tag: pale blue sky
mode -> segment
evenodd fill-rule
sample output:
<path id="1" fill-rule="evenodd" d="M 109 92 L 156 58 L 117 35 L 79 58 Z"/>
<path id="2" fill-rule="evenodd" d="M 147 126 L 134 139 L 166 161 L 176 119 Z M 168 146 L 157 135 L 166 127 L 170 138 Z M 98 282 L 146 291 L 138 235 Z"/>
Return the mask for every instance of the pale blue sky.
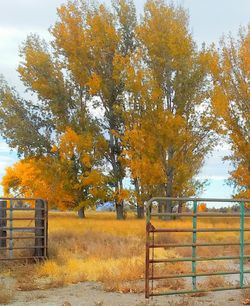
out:
<path id="1" fill-rule="evenodd" d="M 48 34 L 47 30 L 54 22 L 56 18 L 56 7 L 65 2 L 61 0 L 2 0 L 0 3 L 0 73 L 4 75 L 9 83 L 17 88 L 22 94 L 24 90 L 19 80 L 16 69 L 19 60 L 18 55 L 19 46 L 29 33 L 34 32 L 48 39 Z M 180 0 L 171 2 L 181 4 L 188 10 L 190 17 L 190 27 L 195 39 L 200 46 L 202 42 L 209 44 L 212 42 L 218 43 L 222 35 L 231 32 L 235 36 L 240 26 L 247 26 L 250 21 L 250 0 Z M 222 162 L 222 159 L 229 151 L 227 144 L 220 144 L 211 156 L 207 157 L 205 165 L 201 171 L 200 177 L 209 179 L 211 183 L 207 190 L 203 195 L 209 197 L 231 197 L 232 189 L 225 185 L 225 180 L 228 176 L 229 165 Z M 11 152 L 5 143 L 0 137 L 0 180 L 4 172 L 5 167 L 14 163 L 17 159 L 15 152 Z M 143 12 L 143 5 L 145 1 L 139 1 L 135 1 L 139 13 Z M 103 2 L 109 3 L 108 0 Z"/>

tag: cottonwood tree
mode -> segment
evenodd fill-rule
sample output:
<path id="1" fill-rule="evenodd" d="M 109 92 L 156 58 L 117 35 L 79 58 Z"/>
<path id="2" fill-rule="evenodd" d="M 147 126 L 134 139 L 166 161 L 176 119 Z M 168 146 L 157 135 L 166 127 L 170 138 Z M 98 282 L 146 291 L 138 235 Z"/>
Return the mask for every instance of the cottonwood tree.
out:
<path id="1" fill-rule="evenodd" d="M 98 201 L 108 199 L 107 177 L 103 175 L 98 166 L 103 149 L 106 143 L 103 137 L 94 137 L 89 133 L 79 135 L 68 127 L 65 132 L 60 138 L 58 145 L 54 145 L 52 149 L 53 153 L 58 155 L 56 159 L 53 155 L 29 158 L 17 162 L 14 166 L 7 168 L 4 176 L 2 182 L 5 194 L 20 195 L 28 197 L 39 197 L 46 198 L 49 202 L 51 207 L 59 207 L 63 209 L 77 209 L 80 217 L 85 217 L 85 208 L 94 206 Z"/>
<path id="2" fill-rule="evenodd" d="M 30 35 L 21 48 L 21 63 L 18 69 L 20 76 L 32 99 L 21 98 L 17 92 L 2 81 L 0 91 L 0 129 L 10 146 L 17 149 L 19 154 L 28 160 L 52 160 L 61 165 L 58 169 L 68 169 L 65 185 L 72 193 L 75 205 L 80 208 L 93 186 L 100 186 L 104 180 L 107 188 L 112 185 L 118 219 L 123 219 L 123 201 L 130 195 L 122 184 L 128 168 L 135 187 L 139 215 L 143 213 L 143 203 L 146 198 L 164 192 L 166 196 L 194 195 L 197 185 L 194 178 L 202 165 L 206 154 L 212 147 L 214 119 L 210 111 L 207 77 L 207 58 L 206 51 L 198 52 L 193 40 L 188 30 L 188 19 L 185 11 L 160 1 L 148 1 L 145 6 L 145 12 L 141 24 L 137 24 L 135 8 L 131 1 L 115 0 L 111 10 L 102 5 L 88 5 L 81 0 L 69 2 L 58 9 L 58 20 L 51 29 L 52 41 L 47 43 L 35 35 Z M 100 175 L 100 180 L 92 181 L 87 177 L 97 171 Z M 89 161 L 82 158 L 82 152 L 94 157 Z M 84 148 L 84 139 L 91 139 L 90 145 Z M 101 174 L 105 173 L 108 178 L 103 180 Z M 100 116 L 93 116 L 96 109 Z M 82 177 L 88 184 L 83 186 Z"/>
<path id="3" fill-rule="evenodd" d="M 126 84 L 128 100 L 126 116 L 126 127 L 124 139 L 126 144 L 124 155 L 133 177 L 137 185 L 137 191 L 140 197 L 144 194 L 152 196 L 163 190 L 166 197 L 189 195 L 195 194 L 199 184 L 194 179 L 203 164 L 206 154 L 212 149 L 214 142 L 215 119 L 212 113 L 208 97 L 209 90 L 208 81 L 208 64 L 206 50 L 199 52 L 188 29 L 188 20 L 186 12 L 182 8 L 169 5 L 162 1 L 148 1 L 145 6 L 144 18 L 137 29 L 137 36 L 139 43 L 138 51 L 132 56 L 127 71 L 127 80 Z M 165 207 L 166 212 L 171 212 L 171 204 L 169 201 Z"/>
<path id="4" fill-rule="evenodd" d="M 223 127 L 224 132 L 227 136 L 231 146 L 232 154 L 227 157 L 234 164 L 234 169 L 231 173 L 231 180 L 238 189 L 239 192 L 237 196 L 246 197 L 250 197 L 250 92 L 249 88 L 250 76 L 250 29 L 246 30 L 240 29 L 237 41 L 230 36 L 221 40 L 221 49 L 217 52 L 213 51 L 213 55 L 211 59 L 211 69 L 213 73 L 214 88 L 213 97 L 213 104 L 215 112 Z"/>
<path id="5" fill-rule="evenodd" d="M 60 167 L 62 166 L 54 160 L 52 161 L 47 158 L 43 160 L 39 159 L 40 160 L 32 158 L 19 161 L 10 167 L 6 168 L 2 181 L 3 191 L 6 196 L 25 197 L 40 197 L 48 200 L 50 207 L 54 207 L 64 209 L 72 204 L 74 200 L 73 195 L 66 192 L 65 183 L 66 185 L 67 176 L 62 177 L 58 175 L 62 173 Z"/>
<path id="6" fill-rule="evenodd" d="M 30 35 L 21 48 L 21 54 L 22 60 L 18 70 L 22 81 L 26 88 L 33 96 L 31 100 L 21 98 L 17 92 L 6 84 L 3 79 L 1 82 L 0 95 L 0 128 L 3 135 L 11 147 L 17 148 L 18 154 L 26 158 L 36 157 L 37 158 L 52 156 L 56 159 L 60 154 L 52 150 L 54 145 L 58 145 L 62 136 L 69 128 L 86 142 L 85 136 L 90 134 L 90 137 L 101 137 L 100 129 L 97 125 L 95 120 L 91 118 L 87 104 L 90 99 L 91 90 L 88 82 L 93 79 L 93 74 L 91 71 L 83 83 L 75 74 L 75 67 L 80 67 L 80 64 L 76 61 L 75 66 L 71 67 L 67 55 L 59 52 L 60 48 L 55 31 L 56 25 L 52 32 L 56 38 L 50 44 L 48 44 L 35 35 Z M 69 168 L 68 176 L 77 178 L 84 171 L 82 168 L 87 166 L 78 160 L 74 151 L 71 160 L 73 166 Z M 66 6 L 59 8 L 59 15 L 64 13 L 70 15 L 71 12 L 77 20 L 77 13 L 80 14 L 80 9 L 71 3 Z M 81 7 L 82 11 L 82 19 L 89 21 L 94 18 L 93 13 L 89 8 Z M 75 39 L 75 44 L 78 44 L 79 30 L 72 21 L 71 25 L 76 32 L 71 33 Z M 105 16 L 102 5 L 95 14 L 96 18 L 103 13 Z M 92 141 L 94 145 L 90 148 L 90 154 L 100 149 L 95 147 L 96 142 Z M 91 172 L 96 167 L 94 162 L 90 168 Z M 84 44 L 85 40 L 81 36 L 81 43 Z M 78 28 L 83 24 L 77 24 Z M 95 28 L 95 24 L 93 24 L 93 32 Z M 99 156 L 101 162 L 103 157 Z M 68 30 L 64 28 L 66 34 Z M 84 70 L 80 72 L 84 75 Z M 105 153 L 109 152 L 106 148 Z M 71 47 L 74 48 L 73 42 Z M 73 49 L 78 52 L 77 48 Z"/>
<path id="7" fill-rule="evenodd" d="M 114 186 L 114 196 L 116 200 L 117 218 L 123 219 L 123 179 L 125 175 L 125 171 L 119 159 L 122 149 L 121 142 L 116 132 L 123 133 L 124 126 L 121 114 L 124 102 L 120 97 L 124 89 L 124 76 L 121 69 L 127 62 L 130 54 L 134 49 L 134 28 L 136 24 L 136 15 L 133 3 L 122 0 L 113 2 L 113 11 L 109 10 L 103 5 L 96 6 L 88 5 L 81 1 L 70 1 L 58 9 L 58 20 L 51 29 L 53 39 L 48 45 L 35 35 L 30 35 L 21 49 L 22 61 L 18 69 L 21 79 L 29 92 L 33 94 L 35 98 L 31 101 L 24 100 L 12 89 L 3 83 L 1 89 L 1 97 L 0 126 L 2 133 L 11 147 L 17 147 L 19 154 L 27 157 L 34 156 L 38 157 L 50 155 L 53 145 L 58 143 L 61 134 L 69 128 L 80 136 L 92 131 L 89 126 L 97 124 L 90 115 L 89 108 L 102 108 L 103 114 L 98 126 L 100 132 L 106 136 L 107 149 L 104 154 L 109 164 L 110 183 Z M 74 168 L 76 178 L 82 170 L 81 166 L 76 160 L 70 171 Z M 76 159 L 73 153 L 72 160 Z"/>
<path id="8" fill-rule="evenodd" d="M 24 160 L 17 163 L 14 167 L 7 170 L 6 175 L 3 180 L 3 186 L 6 191 L 13 191 L 26 196 L 44 197 L 49 199 L 52 205 L 56 203 L 61 207 L 64 202 L 64 208 L 73 208 L 79 210 L 79 216 L 84 217 L 84 208 L 94 204 L 98 201 L 104 201 L 108 193 L 106 179 L 101 171 L 104 154 L 107 146 L 106 141 L 103 136 L 99 133 L 99 129 L 96 125 L 88 116 L 87 112 L 81 114 L 77 119 L 81 119 L 81 126 L 75 124 L 75 117 L 68 118 L 67 126 L 63 126 L 61 120 L 54 115 L 48 105 L 48 109 L 42 109 L 43 104 L 37 106 L 28 101 L 23 100 L 10 88 L 2 81 L 1 92 L 1 107 L 0 111 L 1 121 L 1 126 L 3 133 L 10 145 L 18 148 L 18 154 L 24 156 Z M 39 80 L 39 64 L 41 63 L 36 63 L 38 66 L 33 66 L 33 71 L 37 71 L 36 80 Z"/>
<path id="9" fill-rule="evenodd" d="M 130 1 L 119 0 L 113 3 L 114 10 L 112 13 L 102 5 L 92 10 L 81 5 L 76 6 L 70 2 L 67 6 L 61 6 L 58 12 L 60 20 L 55 25 L 52 31 L 55 38 L 55 43 L 58 53 L 66 59 L 66 68 L 71 71 L 74 78 L 86 90 L 90 103 L 93 108 L 101 108 L 104 113 L 99 123 L 107 139 L 108 145 L 108 149 L 106 153 L 106 158 L 109 164 L 110 174 L 114 188 L 114 196 L 116 204 L 117 218 L 122 220 L 123 216 L 123 199 L 122 195 L 126 194 L 123 185 L 123 180 L 125 176 L 125 170 L 120 159 L 122 148 L 121 140 L 119 135 L 124 134 L 124 124 L 122 114 L 124 107 L 124 100 L 122 95 L 124 91 L 124 67 L 127 63 L 131 54 L 135 49 L 134 30 L 136 23 L 136 16 L 134 4 Z"/>

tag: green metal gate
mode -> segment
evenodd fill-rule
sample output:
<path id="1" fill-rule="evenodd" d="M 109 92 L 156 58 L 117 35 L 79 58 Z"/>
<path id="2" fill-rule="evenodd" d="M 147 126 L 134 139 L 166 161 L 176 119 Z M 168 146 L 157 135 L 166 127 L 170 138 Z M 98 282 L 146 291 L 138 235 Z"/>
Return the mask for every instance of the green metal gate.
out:
<path id="1" fill-rule="evenodd" d="M 245 242 L 244 235 L 246 232 L 250 232 L 250 228 L 245 227 L 244 223 L 246 218 L 250 218 L 250 214 L 245 209 L 245 204 L 250 203 L 250 199 L 214 199 L 192 198 L 173 198 L 157 197 L 149 200 L 146 209 L 146 238 L 145 283 L 145 297 L 148 298 L 154 296 L 179 294 L 196 293 L 211 291 L 217 291 L 239 289 L 249 288 L 250 286 L 244 280 L 245 274 L 250 273 L 250 270 L 244 269 L 244 261 L 250 258 L 250 254 L 246 255 L 244 251 L 244 246 L 250 246 L 250 240 Z M 197 281 L 197 277 L 203 277 L 232 275 L 234 274 L 239 275 L 239 285 L 227 287 L 219 287 L 207 289 L 199 288 Z M 225 271 L 201 273 L 197 272 L 197 262 L 204 262 L 216 260 L 224 261 L 229 260 L 239 260 L 239 269 L 236 271 Z M 159 292 L 154 292 L 154 281 L 170 279 L 178 279 L 191 278 L 192 282 L 192 289 L 188 290 L 175 290 Z M 201 218 L 219 218 L 217 217 L 230 218 L 238 218 L 239 222 L 239 227 L 235 228 L 201 228 L 197 226 L 197 221 Z M 179 262 L 191 262 L 191 273 L 172 274 L 162 275 L 155 275 L 154 268 L 156 264 L 173 263 Z M 197 256 L 197 248 L 202 247 L 215 247 L 217 246 L 234 246 L 239 247 L 239 255 L 208 257 L 201 257 Z M 215 203 L 238 203 L 240 207 L 240 212 L 227 213 L 199 212 L 197 210 L 198 204 L 203 202 L 208 203 L 214 202 Z M 239 233 L 238 241 L 230 243 L 221 242 L 205 243 L 198 242 L 198 233 L 214 233 L 216 232 L 234 232 Z M 164 222 L 164 228 L 158 228 L 153 225 L 152 217 L 165 218 L 192 218 L 192 228 L 173 228 L 168 227 L 168 221 Z M 155 234 L 180 233 L 191 233 L 193 240 L 189 243 L 159 243 L 155 242 Z M 154 249 L 161 248 L 167 249 L 172 248 L 184 248 L 191 247 L 191 257 L 155 258 L 154 253 Z M 153 203 L 159 204 L 160 201 L 164 201 L 169 205 L 176 203 L 191 203 L 192 208 L 191 212 L 182 213 L 176 212 L 167 212 L 166 204 L 163 212 L 153 212 Z"/>

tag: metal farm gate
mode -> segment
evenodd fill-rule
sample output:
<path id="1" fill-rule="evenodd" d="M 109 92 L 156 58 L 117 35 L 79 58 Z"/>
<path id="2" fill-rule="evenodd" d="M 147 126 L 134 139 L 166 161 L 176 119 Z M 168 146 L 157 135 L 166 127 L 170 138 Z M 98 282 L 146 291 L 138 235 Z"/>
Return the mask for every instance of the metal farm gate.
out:
<path id="1" fill-rule="evenodd" d="M 27 198 L 0 198 L 0 261 L 13 260 L 39 260 L 47 258 L 48 240 L 48 211 L 47 202 L 41 199 Z"/>
<path id="2" fill-rule="evenodd" d="M 245 227 L 246 218 L 250 218 L 250 214 L 246 208 L 246 203 L 250 203 L 250 200 L 240 199 L 213 199 L 191 198 L 173 198 L 157 197 L 148 201 L 146 209 L 146 256 L 145 279 L 145 298 L 156 296 L 192 293 L 198 293 L 212 291 L 217 291 L 249 288 L 250 286 L 245 280 L 246 275 L 250 270 L 245 269 L 246 260 L 250 258 L 250 250 L 248 247 L 248 255 L 245 254 L 245 247 L 250 246 L 250 236 L 246 232 L 250 232 L 250 228 Z M 205 288 L 200 287 L 197 278 L 209 278 L 213 276 L 231 277 L 236 275 L 237 283 L 235 286 Z M 198 203 L 205 203 L 238 203 L 240 207 L 240 211 L 227 213 L 213 212 L 198 212 Z M 189 289 L 164 290 L 160 291 L 155 289 L 154 283 L 166 280 L 172 281 L 174 279 L 182 279 L 189 280 Z M 235 269 L 227 269 L 224 271 L 197 271 L 197 264 L 204 262 L 212 264 L 214 261 L 223 261 L 236 262 L 236 264 L 231 264 Z M 209 227 L 201 228 L 198 224 L 199 220 L 207 219 L 211 223 L 216 222 L 216 218 L 224 218 L 223 220 L 231 222 L 239 222 L 239 225 L 235 227 L 225 227 L 221 228 Z M 184 248 L 189 250 L 191 257 L 170 255 L 165 258 L 160 258 L 155 256 L 156 249 L 171 250 L 180 250 Z M 191 204 L 191 212 L 180 213 L 176 211 L 168 214 L 166 207 L 166 203 L 172 206 L 183 203 Z M 179 225 L 184 220 L 191 222 L 189 227 L 178 227 L 168 226 L 168 221 L 159 221 L 152 222 L 152 217 L 179 220 Z M 190 272 L 180 272 L 174 273 L 168 268 L 168 264 L 173 265 L 177 263 L 185 264 L 190 263 Z M 210 240 L 220 232 L 224 232 L 223 236 L 227 232 L 233 233 L 237 235 L 234 241 L 226 242 L 220 239 Z M 225 249 L 230 246 L 236 249 L 237 255 L 231 253 L 226 256 L 221 256 L 217 254 L 216 247 L 221 247 Z M 190 242 L 180 238 L 176 239 L 180 243 L 172 242 L 169 233 L 191 235 Z M 211 248 L 217 256 L 198 256 L 196 252 L 203 248 L 209 248 L 211 254 Z M 213 235 L 208 242 L 199 241 L 199 236 L 208 237 L 209 233 Z M 165 201 L 165 205 L 161 204 L 161 211 L 163 207 L 165 212 L 161 213 L 158 206 L 161 201 Z M 160 229 L 152 223 L 160 223 Z M 163 265 L 168 272 L 162 273 Z M 161 238 L 165 235 L 165 241 Z"/>

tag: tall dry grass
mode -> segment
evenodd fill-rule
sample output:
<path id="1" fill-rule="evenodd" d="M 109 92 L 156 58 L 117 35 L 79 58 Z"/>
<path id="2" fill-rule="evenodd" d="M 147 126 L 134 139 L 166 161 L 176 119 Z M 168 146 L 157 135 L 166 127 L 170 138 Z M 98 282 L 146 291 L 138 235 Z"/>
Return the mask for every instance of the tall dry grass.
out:
<path id="1" fill-rule="evenodd" d="M 1 283 L 0 284 L 0 303 L 1 305 L 5 305 L 9 304 L 12 300 L 13 295 L 13 291 L 12 289 L 7 287 L 5 284 Z"/>

